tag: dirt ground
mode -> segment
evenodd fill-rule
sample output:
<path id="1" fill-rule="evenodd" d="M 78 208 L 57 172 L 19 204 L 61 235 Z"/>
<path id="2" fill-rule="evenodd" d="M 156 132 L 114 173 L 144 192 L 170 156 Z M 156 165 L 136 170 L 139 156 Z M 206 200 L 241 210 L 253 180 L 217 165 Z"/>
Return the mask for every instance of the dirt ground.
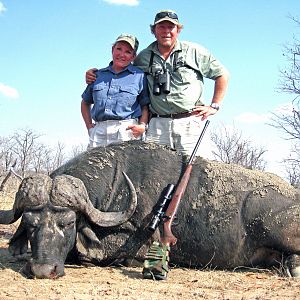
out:
<path id="1" fill-rule="evenodd" d="M 7 249 L 7 244 L 17 225 L 12 225 L 0 225 L 0 299 L 49 299 L 53 300 L 64 299 L 147 299 L 226 299 L 234 300 L 239 299 L 271 300 L 294 299 L 300 299 L 300 279 L 282 278 L 280 270 L 259 270 L 249 269 L 237 271 L 195 270 L 178 268 L 172 268 L 167 281 L 155 281 L 142 279 L 141 268 L 114 268 L 86 267 L 70 265 L 66 266 L 64 277 L 54 280 L 47 280 L 27 279 L 23 276 L 21 271 L 26 261 L 18 261 L 10 255 Z M 7 209 L 11 207 L 13 193 L 6 193 L 0 192 L 0 209 Z"/>

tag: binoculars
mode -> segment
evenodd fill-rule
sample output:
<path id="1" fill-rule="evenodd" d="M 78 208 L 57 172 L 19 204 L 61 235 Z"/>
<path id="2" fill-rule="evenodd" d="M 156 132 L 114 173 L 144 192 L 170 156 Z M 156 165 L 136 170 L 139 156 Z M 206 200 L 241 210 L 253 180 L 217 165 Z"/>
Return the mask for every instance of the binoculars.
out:
<path id="1" fill-rule="evenodd" d="M 153 88 L 153 94 L 156 95 L 156 96 L 161 94 L 162 91 L 165 94 L 169 94 L 170 92 L 170 73 L 168 70 L 162 71 L 164 70 L 158 70 L 160 71 L 156 71 L 154 75 Z"/>

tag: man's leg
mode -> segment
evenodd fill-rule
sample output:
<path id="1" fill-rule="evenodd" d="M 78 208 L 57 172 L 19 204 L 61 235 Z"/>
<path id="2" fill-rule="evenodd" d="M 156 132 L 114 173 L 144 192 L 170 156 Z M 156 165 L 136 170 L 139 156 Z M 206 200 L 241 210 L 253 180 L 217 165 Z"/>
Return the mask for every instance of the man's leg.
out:
<path id="1" fill-rule="evenodd" d="M 172 136 L 171 127 L 172 119 L 168 118 L 163 118 L 155 117 L 150 120 L 148 128 L 145 139 L 146 142 L 151 142 L 156 143 L 162 145 L 166 145 L 173 149 L 174 149 L 174 145 Z"/>
<path id="2" fill-rule="evenodd" d="M 174 119 L 172 125 L 173 135 L 174 139 L 175 149 L 185 155 L 190 156 L 192 153 L 205 124 L 200 118 L 195 116 L 191 116 L 191 117 L 179 119 Z M 195 155 L 200 156 L 200 151 Z"/>

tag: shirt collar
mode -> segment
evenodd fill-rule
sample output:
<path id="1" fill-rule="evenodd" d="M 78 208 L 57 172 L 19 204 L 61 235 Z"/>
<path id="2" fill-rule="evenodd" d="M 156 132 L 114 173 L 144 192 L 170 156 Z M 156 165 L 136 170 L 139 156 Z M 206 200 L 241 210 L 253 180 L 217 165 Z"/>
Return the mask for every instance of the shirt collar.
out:
<path id="1" fill-rule="evenodd" d="M 121 73 L 127 71 L 133 74 L 137 72 L 136 71 L 132 64 L 129 64 L 127 67 L 120 72 L 118 73 Z M 104 71 L 108 71 L 115 74 L 117 73 L 112 69 L 112 66 L 113 62 L 111 61 L 107 67 L 102 70 Z"/>
<path id="2" fill-rule="evenodd" d="M 158 49 L 157 42 L 158 41 L 155 41 L 149 45 L 148 48 L 155 53 L 159 55 L 161 55 Z M 171 53 L 173 53 L 177 51 L 182 51 L 182 46 L 179 40 L 177 39 L 174 47 Z"/>

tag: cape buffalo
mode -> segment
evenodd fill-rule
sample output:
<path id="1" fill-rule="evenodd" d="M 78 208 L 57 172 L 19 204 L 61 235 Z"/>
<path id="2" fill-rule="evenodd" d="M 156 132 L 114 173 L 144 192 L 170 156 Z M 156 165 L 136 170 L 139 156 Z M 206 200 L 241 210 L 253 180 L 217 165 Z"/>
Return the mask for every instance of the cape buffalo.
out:
<path id="1" fill-rule="evenodd" d="M 39 278 L 55 278 L 64 274 L 64 263 L 66 259 L 73 261 L 103 266 L 133 260 L 142 261 L 152 241 L 158 239 L 160 233 L 158 229 L 153 236 L 147 228 L 162 190 L 170 183 L 176 184 L 185 166 L 185 157 L 165 147 L 141 142 L 129 142 L 125 144 L 94 148 L 83 153 L 53 172 L 50 177 L 41 174 L 28 177 L 23 180 L 16 195 L 13 210 L 0 212 L 0 223 L 6 224 L 14 222 L 22 216 L 21 222 L 9 245 L 10 252 L 14 255 L 22 255 L 28 251 L 27 246 L 29 240 L 32 253 L 26 269 L 31 276 Z M 282 263 L 289 276 L 300 277 L 300 202 L 299 191 L 277 176 L 269 173 L 246 169 L 241 166 L 206 160 L 198 157 L 194 163 L 189 183 L 177 213 L 178 225 L 173 228 L 174 234 L 179 240 L 171 250 L 170 261 L 179 266 L 224 268 L 229 269 L 242 266 L 269 266 Z"/>

